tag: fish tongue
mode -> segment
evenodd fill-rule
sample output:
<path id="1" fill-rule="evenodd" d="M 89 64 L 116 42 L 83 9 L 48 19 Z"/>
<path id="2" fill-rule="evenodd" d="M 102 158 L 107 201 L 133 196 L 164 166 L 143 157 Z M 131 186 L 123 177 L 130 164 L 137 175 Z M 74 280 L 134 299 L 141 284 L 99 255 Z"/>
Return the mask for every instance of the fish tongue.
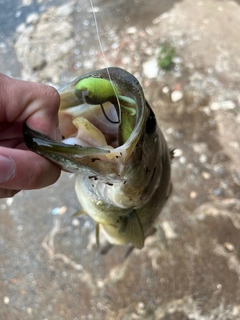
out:
<path id="1" fill-rule="evenodd" d="M 73 136 L 63 140 L 64 143 L 69 144 L 75 144 L 83 146 L 88 146 L 95 147 L 106 146 L 107 144 L 105 137 L 101 131 L 85 118 L 81 117 L 78 117 L 73 120 L 74 125 L 77 129 L 77 133 Z"/>

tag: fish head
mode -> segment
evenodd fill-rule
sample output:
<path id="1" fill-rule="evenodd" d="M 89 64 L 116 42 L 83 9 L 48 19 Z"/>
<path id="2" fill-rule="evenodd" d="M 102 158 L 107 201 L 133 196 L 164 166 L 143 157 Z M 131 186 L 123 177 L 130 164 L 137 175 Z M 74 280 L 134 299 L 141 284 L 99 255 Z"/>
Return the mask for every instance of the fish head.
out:
<path id="1" fill-rule="evenodd" d="M 127 171 L 127 167 L 131 167 L 142 159 L 142 147 L 147 146 L 147 141 L 143 142 L 147 127 L 148 132 L 151 125 L 155 127 L 154 116 L 151 109 L 146 101 L 141 87 L 137 79 L 125 70 L 118 68 L 107 68 L 89 73 L 78 78 L 69 84 L 60 91 L 60 96 L 61 100 L 59 112 L 59 120 L 60 130 L 63 137 L 63 141 L 54 141 L 50 139 L 42 134 L 30 129 L 25 124 L 23 131 L 25 142 L 30 149 L 45 157 L 59 165 L 64 170 L 70 172 L 76 172 L 84 174 L 96 174 L 100 179 L 104 179 L 108 174 L 108 180 L 124 179 L 124 176 Z"/>

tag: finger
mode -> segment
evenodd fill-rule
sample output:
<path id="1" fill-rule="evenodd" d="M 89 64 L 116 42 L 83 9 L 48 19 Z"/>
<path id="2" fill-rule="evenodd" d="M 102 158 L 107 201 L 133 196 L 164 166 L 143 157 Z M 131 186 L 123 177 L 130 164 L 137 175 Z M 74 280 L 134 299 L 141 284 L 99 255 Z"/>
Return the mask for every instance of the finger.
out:
<path id="1" fill-rule="evenodd" d="M 0 117 L 1 121 L 11 122 L 22 122 L 27 121 L 28 126 L 47 135 L 56 141 L 61 138 L 58 128 L 58 111 L 60 100 L 59 94 L 55 88 L 47 85 L 34 83 L 10 78 L 4 75 L 0 74 L 0 85 L 1 89 L 0 102 Z"/>
<path id="2" fill-rule="evenodd" d="M 6 148 L 0 148 L 0 182 L 1 180 L 0 187 L 1 189 L 22 190 L 37 189 L 42 188 L 54 183 L 59 178 L 61 169 L 58 166 L 42 157 L 30 151 L 26 150 L 22 150 Z"/>
<path id="3" fill-rule="evenodd" d="M 1 189 L 0 187 L 0 199 L 5 198 L 7 198 L 12 197 L 20 191 L 21 190 L 15 190 L 5 189 Z"/>

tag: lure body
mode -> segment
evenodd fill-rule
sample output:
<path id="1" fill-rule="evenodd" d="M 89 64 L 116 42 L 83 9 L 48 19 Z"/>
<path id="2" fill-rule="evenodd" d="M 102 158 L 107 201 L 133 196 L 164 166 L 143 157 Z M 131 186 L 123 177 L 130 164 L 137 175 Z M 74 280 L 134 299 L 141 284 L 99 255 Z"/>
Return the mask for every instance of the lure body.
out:
<path id="1" fill-rule="evenodd" d="M 31 149 L 61 166 L 66 171 L 79 173 L 76 183 L 76 192 L 84 212 L 90 215 L 103 230 L 111 244 L 125 244 L 130 243 L 139 248 L 143 248 L 144 240 L 152 231 L 154 221 L 165 204 L 169 195 L 171 186 L 170 178 L 171 164 L 169 149 L 162 133 L 157 125 L 154 114 L 145 98 L 141 87 L 137 79 L 126 71 L 118 68 L 109 68 L 93 72 L 78 78 L 63 89 L 60 93 L 61 98 L 60 113 L 60 128 L 67 139 L 63 142 L 55 142 L 43 135 L 31 130 L 25 126 L 23 130 L 26 144 Z M 112 124 L 108 121 L 101 111 L 100 104 L 115 120 Z M 109 79 L 109 72 L 111 76 L 111 83 Z M 99 91 L 100 87 L 105 88 Z M 117 122 L 121 119 L 121 123 Z"/>

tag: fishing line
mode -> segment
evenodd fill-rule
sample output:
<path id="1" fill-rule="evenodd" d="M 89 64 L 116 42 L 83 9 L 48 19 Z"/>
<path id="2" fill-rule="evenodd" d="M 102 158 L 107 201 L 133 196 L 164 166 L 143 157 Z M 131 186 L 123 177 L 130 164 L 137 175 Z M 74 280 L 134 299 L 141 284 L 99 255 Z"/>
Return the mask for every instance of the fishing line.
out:
<path id="1" fill-rule="evenodd" d="M 114 121 L 109 118 L 106 113 L 102 104 L 100 104 L 101 108 L 102 111 L 106 119 L 111 123 L 115 124 L 119 124 L 119 121 Z"/>
<path id="2" fill-rule="evenodd" d="M 110 75 L 109 68 L 107 64 L 107 60 L 104 52 L 102 43 L 100 37 L 98 25 L 96 17 L 96 13 L 94 11 L 93 1 L 91 0 L 89 0 L 92 12 L 94 19 L 97 36 L 98 41 L 102 56 L 103 56 L 106 67 L 107 73 L 111 84 L 116 97 L 117 102 L 118 106 L 119 112 L 118 116 L 119 118 L 118 122 L 115 122 L 109 119 L 106 114 L 104 110 L 102 105 L 101 104 L 101 108 L 106 119 L 112 123 L 117 123 L 120 125 L 122 120 L 121 113 L 121 107 L 119 99 L 117 93 Z"/>

